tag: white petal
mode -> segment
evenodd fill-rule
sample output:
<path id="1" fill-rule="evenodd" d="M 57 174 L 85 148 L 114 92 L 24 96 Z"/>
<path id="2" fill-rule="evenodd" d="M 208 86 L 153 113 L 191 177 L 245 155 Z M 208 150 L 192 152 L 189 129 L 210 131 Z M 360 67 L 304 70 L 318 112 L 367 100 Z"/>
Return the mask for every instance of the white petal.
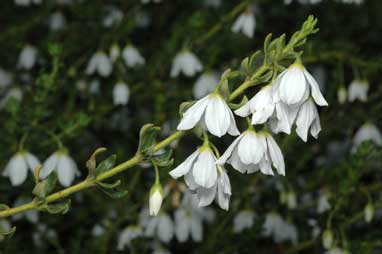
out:
<path id="1" fill-rule="evenodd" d="M 230 110 L 223 99 L 217 96 L 210 96 L 208 104 L 206 109 L 205 120 L 206 126 L 209 132 L 214 135 L 218 137 L 225 135 L 228 130 L 230 126 L 230 119 L 229 110 Z"/>
<path id="2" fill-rule="evenodd" d="M 210 188 L 202 188 L 202 187 L 197 189 L 197 194 L 199 201 L 198 205 L 201 207 L 207 206 L 211 204 L 215 197 L 217 189 L 217 182 Z"/>
<path id="3" fill-rule="evenodd" d="M 175 233 L 176 237 L 179 242 L 185 242 L 188 240 L 189 230 L 189 223 L 188 219 L 186 217 L 186 211 L 182 209 L 177 209 L 175 212 Z"/>
<path id="4" fill-rule="evenodd" d="M 201 242 L 203 238 L 203 233 L 202 222 L 200 218 L 196 216 L 192 216 L 191 227 L 191 233 L 192 239 L 196 242 Z"/>
<path id="5" fill-rule="evenodd" d="M 31 170 L 33 173 L 35 169 L 41 164 L 38 158 L 32 154 L 30 153 L 26 153 L 25 156 L 26 161 L 30 170 Z"/>
<path id="6" fill-rule="evenodd" d="M 217 171 L 213 154 L 209 150 L 205 150 L 201 152 L 194 164 L 192 172 L 196 183 L 201 186 L 205 188 L 210 188 L 216 183 L 217 177 Z"/>
<path id="7" fill-rule="evenodd" d="M 241 135 L 240 134 L 240 133 L 236 125 L 235 119 L 233 114 L 229 108 L 227 107 L 229 109 L 227 109 L 230 116 L 230 125 L 228 131 L 229 134 L 233 136 Z"/>
<path id="8" fill-rule="evenodd" d="M 316 81 L 309 72 L 305 69 L 304 68 L 304 73 L 310 85 L 311 89 L 312 96 L 317 104 L 321 106 L 326 106 L 328 105 L 327 101 L 324 98 L 322 94 Z"/>
<path id="9" fill-rule="evenodd" d="M 40 172 L 40 179 L 43 179 L 47 177 L 52 171 L 56 169 L 58 160 L 58 157 L 57 152 L 55 152 L 49 157 L 47 158 L 43 164 L 42 168 Z"/>
<path id="10" fill-rule="evenodd" d="M 174 228 L 173 223 L 171 219 L 168 215 L 162 215 L 160 218 L 158 225 L 158 236 L 161 241 L 167 243 L 172 239 L 174 232 Z"/>
<path id="11" fill-rule="evenodd" d="M 251 114 L 250 106 L 249 103 L 251 102 L 247 102 L 247 103 L 243 105 L 243 106 L 238 109 L 234 111 L 235 114 L 242 117 L 246 117 Z"/>
<path id="12" fill-rule="evenodd" d="M 209 99 L 208 96 L 206 96 L 198 101 L 185 112 L 181 121 L 177 127 L 177 130 L 188 130 L 193 128 L 199 121 L 205 111 L 206 108 L 208 104 Z"/>
<path id="13" fill-rule="evenodd" d="M 188 173 L 190 170 L 192 166 L 192 165 L 199 154 L 199 150 L 197 150 L 189 156 L 186 160 L 173 170 L 169 172 L 170 175 L 175 179 L 176 179 Z"/>
<path id="14" fill-rule="evenodd" d="M 258 163 L 263 156 L 264 152 L 264 148 L 263 147 L 260 143 L 258 138 L 256 134 L 252 132 L 246 132 L 238 145 L 238 153 L 241 160 L 244 164 L 254 164 Z"/>
<path id="15" fill-rule="evenodd" d="M 228 159 L 231 155 L 236 146 L 243 136 L 243 134 L 241 135 L 235 139 L 232 143 L 226 150 L 223 154 L 216 162 L 217 164 L 221 165 L 225 164 Z"/>
<path id="16" fill-rule="evenodd" d="M 318 115 L 317 110 L 312 100 L 307 100 L 301 107 L 296 121 L 297 129 L 296 127 L 296 132 L 303 141 L 306 142 L 307 140 L 308 132 L 311 125 L 314 120 Z"/>
<path id="17" fill-rule="evenodd" d="M 268 148 L 269 153 L 274 166 L 277 170 L 278 174 L 283 175 L 285 175 L 285 165 L 283 156 L 281 151 L 279 147 L 271 135 L 269 135 L 266 140 L 267 140 Z"/>
<path id="18" fill-rule="evenodd" d="M 11 182 L 12 186 L 16 186 L 20 185 L 26 180 L 28 171 L 27 165 L 22 154 L 21 153 L 17 153 L 16 155 L 11 158 L 6 167 L 6 173 L 9 178 Z"/>
<path id="19" fill-rule="evenodd" d="M 57 170 L 58 179 L 62 186 L 66 187 L 71 185 L 75 177 L 76 172 L 76 168 L 74 167 L 72 159 L 68 156 L 64 154 L 60 155 L 58 159 Z"/>
<path id="20" fill-rule="evenodd" d="M 307 88 L 306 86 L 306 82 L 303 71 L 298 67 L 292 67 L 286 72 L 281 81 L 279 89 L 280 89 L 280 97 L 282 101 L 289 105 L 294 104 L 301 102 L 302 99 Z"/>
<path id="21" fill-rule="evenodd" d="M 197 183 L 196 183 L 194 178 L 193 176 L 193 172 L 191 171 L 189 171 L 184 177 L 185 182 L 189 189 L 193 191 L 194 190 L 195 190 L 199 187 Z"/>

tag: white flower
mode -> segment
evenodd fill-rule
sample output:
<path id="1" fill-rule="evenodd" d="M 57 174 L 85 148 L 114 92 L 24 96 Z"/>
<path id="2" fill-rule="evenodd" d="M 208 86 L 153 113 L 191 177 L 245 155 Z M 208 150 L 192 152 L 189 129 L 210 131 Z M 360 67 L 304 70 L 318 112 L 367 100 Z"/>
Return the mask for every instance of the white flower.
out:
<path id="1" fill-rule="evenodd" d="M 93 237 L 97 237 L 103 235 L 105 232 L 105 228 L 102 226 L 98 224 L 96 224 L 92 229 L 91 234 Z"/>
<path id="2" fill-rule="evenodd" d="M 235 217 L 233 223 L 234 223 L 233 232 L 236 233 L 240 233 L 244 230 L 252 227 L 254 223 L 254 219 L 255 215 L 253 211 L 251 210 L 242 210 L 244 211 L 240 211 Z"/>
<path id="3" fill-rule="evenodd" d="M 337 92 L 337 97 L 339 104 L 344 104 L 346 101 L 347 95 L 347 91 L 345 87 L 341 86 L 340 86 Z"/>
<path id="4" fill-rule="evenodd" d="M 205 72 L 197 79 L 194 85 L 193 90 L 193 94 L 196 99 L 199 99 L 203 97 L 212 92 L 215 88 L 219 81 L 218 76 L 213 72 Z"/>
<path id="5" fill-rule="evenodd" d="M 172 65 L 170 76 L 173 77 L 177 77 L 182 72 L 185 76 L 190 77 L 194 76 L 195 74 L 203 69 L 203 65 L 202 64 L 199 60 L 193 53 L 188 50 L 183 50 L 177 54 L 174 59 Z"/>
<path id="6" fill-rule="evenodd" d="M 122 56 L 127 66 L 130 67 L 140 66 L 145 64 L 145 60 L 136 48 L 131 45 L 127 45 L 123 50 L 122 52 Z"/>
<path id="7" fill-rule="evenodd" d="M 44 161 L 42 169 L 40 173 L 40 179 L 46 178 L 54 169 L 57 173 L 58 179 L 61 185 L 66 187 L 71 185 L 76 175 L 79 177 L 80 173 L 74 160 L 68 155 L 66 151 L 60 150 L 54 153 Z"/>
<path id="8" fill-rule="evenodd" d="M 139 226 L 133 225 L 127 227 L 119 234 L 117 246 L 117 250 L 122 251 L 126 246 L 130 246 L 131 241 L 143 235 L 142 228 Z"/>
<path id="9" fill-rule="evenodd" d="M 160 184 L 154 184 L 150 191 L 149 206 L 149 212 L 151 216 L 157 216 L 162 204 L 163 198 L 164 193 L 162 188 Z"/>
<path id="10" fill-rule="evenodd" d="M 372 220 L 374 216 L 374 211 L 375 213 L 374 206 L 370 203 L 368 203 L 364 209 L 364 218 L 367 223 L 370 223 Z"/>
<path id="11" fill-rule="evenodd" d="M 154 236 L 158 237 L 160 241 L 167 243 L 173 238 L 174 232 L 174 227 L 173 223 L 171 219 L 167 214 L 162 213 L 158 215 L 159 216 L 149 218 L 147 222 L 144 234 L 146 236 L 152 237 Z"/>
<path id="12" fill-rule="evenodd" d="M 118 24 L 121 22 L 124 16 L 124 13 L 119 9 L 113 6 L 112 6 L 108 8 L 107 13 L 107 14 L 103 19 L 102 23 L 104 27 L 108 27 L 108 28 Z"/>
<path id="13" fill-rule="evenodd" d="M 285 175 L 285 165 L 282 153 L 279 147 L 273 138 L 269 133 L 263 132 L 256 133 L 255 131 L 247 130 L 238 137 L 234 141 L 227 149 L 217 162 L 220 166 L 227 162 L 233 166 L 237 170 L 242 173 L 252 173 L 260 170 L 263 174 L 274 175 L 272 168 L 272 163 L 279 175 Z"/>
<path id="14" fill-rule="evenodd" d="M 120 56 L 121 53 L 120 50 L 119 46 L 116 44 L 114 44 L 110 47 L 109 52 L 109 56 L 110 60 L 114 63 Z"/>
<path id="15" fill-rule="evenodd" d="M 370 123 L 366 123 L 357 131 L 353 139 L 353 146 L 352 150 L 354 151 L 365 141 L 372 141 L 375 145 L 380 146 L 382 142 L 382 136 L 381 132 L 375 125 Z"/>
<path id="16" fill-rule="evenodd" d="M 324 231 L 322 237 L 322 243 L 324 248 L 326 249 L 330 249 L 333 245 L 334 240 L 332 231 L 328 229 Z"/>
<path id="17" fill-rule="evenodd" d="M 199 187 L 210 188 L 214 186 L 217 180 L 217 167 L 215 164 L 216 158 L 215 156 L 209 147 L 202 146 L 193 153 L 182 163 L 177 167 L 168 173 L 175 179 L 176 179 L 184 175 L 186 183 L 191 190 L 195 190 Z"/>
<path id="18" fill-rule="evenodd" d="M 330 249 L 326 252 L 324 253 L 326 254 L 351 254 L 348 251 L 341 249 L 337 247 L 335 247 Z"/>
<path id="19" fill-rule="evenodd" d="M 305 142 L 307 141 L 308 133 L 308 132 L 310 128 L 310 133 L 313 137 L 317 139 L 318 135 L 321 130 L 320 120 L 318 112 L 315 104 L 312 99 L 309 98 L 309 99 L 304 102 L 299 110 L 296 121 L 297 129 L 296 127 L 296 132 L 301 139 Z"/>
<path id="20" fill-rule="evenodd" d="M 200 187 L 196 189 L 197 196 L 199 201 L 199 207 L 207 206 L 211 204 L 215 197 L 218 204 L 221 208 L 228 211 L 229 207 L 229 203 L 231 194 L 231 187 L 229 178 L 224 168 L 219 166 L 217 166 L 218 172 L 217 180 L 213 186 L 209 188 Z"/>
<path id="21" fill-rule="evenodd" d="M 114 86 L 113 91 L 113 101 L 114 105 L 125 105 L 128 103 L 130 94 L 129 87 L 123 82 L 119 82 Z"/>
<path id="22" fill-rule="evenodd" d="M 100 92 L 100 81 L 97 79 L 93 80 L 92 80 L 89 85 L 89 92 L 92 94 L 96 94 Z"/>
<path id="23" fill-rule="evenodd" d="M 366 102 L 368 98 L 368 96 L 367 94 L 369 89 L 369 85 L 367 81 L 365 80 L 353 80 L 349 86 L 348 91 L 348 98 L 349 102 L 352 102 L 358 99 L 359 100 L 363 102 Z"/>
<path id="24" fill-rule="evenodd" d="M 5 69 L 0 68 L 0 91 L 3 87 L 4 88 L 10 85 L 12 81 L 12 76 L 9 72 L 4 70 Z"/>
<path id="25" fill-rule="evenodd" d="M 278 243 L 290 240 L 293 244 L 296 244 L 298 240 L 298 233 L 296 227 L 292 224 L 283 220 L 278 214 L 272 213 L 268 213 L 266 216 L 265 222 L 263 225 L 263 233 L 261 233 L 265 236 L 272 236 L 275 242 Z"/>
<path id="26" fill-rule="evenodd" d="M 8 177 L 10 179 L 12 186 L 16 186 L 20 185 L 26 180 L 28 172 L 28 169 L 32 171 L 32 174 L 34 171 L 40 163 L 40 162 L 37 157 L 30 153 L 25 151 L 23 151 L 15 154 L 10 160 L 6 166 L 4 171 L 2 175 Z"/>
<path id="27" fill-rule="evenodd" d="M 193 240 L 193 241 L 198 242 L 202 241 L 203 235 L 202 218 L 197 214 L 191 210 L 191 211 L 187 210 L 183 208 L 180 208 L 175 211 L 174 216 L 175 214 L 175 235 L 178 241 L 181 242 L 185 242 L 189 239 L 190 235 Z"/>
<path id="28" fill-rule="evenodd" d="M 103 52 L 99 51 L 93 55 L 89 61 L 86 70 L 86 74 L 91 75 L 97 72 L 97 73 L 103 77 L 108 77 L 111 73 L 113 68 L 112 63 L 108 56 Z"/>
<path id="29" fill-rule="evenodd" d="M 276 103 L 280 100 L 288 105 L 297 105 L 302 103 L 311 95 L 318 106 L 327 106 L 328 104 L 321 93 L 321 92 L 317 83 L 313 77 L 305 68 L 302 64 L 298 63 L 294 63 L 287 69 L 281 73 L 278 77 L 276 82 L 274 86 L 274 99 Z"/>
<path id="30" fill-rule="evenodd" d="M 232 112 L 225 101 L 220 95 L 216 94 L 211 94 L 199 100 L 187 110 L 183 115 L 183 117 L 177 127 L 178 130 L 188 130 L 194 128 L 198 122 L 203 122 L 210 133 L 216 136 L 220 137 L 226 134 L 227 132 L 231 135 L 239 135 L 239 132 L 236 126 L 235 120 Z"/>
<path id="31" fill-rule="evenodd" d="M 256 22 L 254 14 L 251 11 L 247 10 L 247 11 L 241 14 L 236 20 L 232 26 L 231 30 L 236 33 L 242 32 L 244 34 L 248 37 L 251 38 L 253 38 L 254 32 L 256 26 Z"/>
<path id="32" fill-rule="evenodd" d="M 32 4 L 41 4 L 42 2 L 42 0 L 14 0 L 15 4 L 21 6 L 30 6 Z"/>
<path id="33" fill-rule="evenodd" d="M 20 213 L 13 216 L 12 217 L 13 220 L 19 220 L 23 218 L 25 218 L 30 222 L 34 224 L 35 224 L 38 222 L 39 216 L 39 211 L 37 210 L 30 210 L 23 213 Z M 25 204 L 30 202 L 32 201 L 22 197 L 17 199 L 16 200 L 13 205 L 15 207 L 17 207 Z"/>
<path id="34" fill-rule="evenodd" d="M 52 14 L 50 18 L 50 28 L 51 30 L 56 31 L 60 30 L 64 28 L 66 24 L 66 20 L 64 15 L 60 12 L 56 12 Z"/>
<path id="35" fill-rule="evenodd" d="M 317 213 L 321 214 L 331 209 L 331 206 L 328 199 L 328 195 L 324 192 L 321 192 L 319 197 L 317 205 L 317 210 L 316 208 Z"/>
<path id="36" fill-rule="evenodd" d="M 295 193 L 296 192 L 290 191 L 286 193 L 286 202 L 288 209 L 293 210 L 297 208 L 297 197 Z"/>
<path id="37" fill-rule="evenodd" d="M 13 98 L 19 102 L 21 102 L 23 98 L 23 94 L 21 89 L 17 87 L 12 87 L 14 88 L 9 89 L 5 95 L 1 100 L 0 98 L 0 109 L 2 108 L 8 103 L 9 99 Z"/>
<path id="38" fill-rule="evenodd" d="M 37 58 L 38 51 L 37 50 L 34 46 L 29 45 L 25 45 L 19 55 L 17 66 L 19 69 L 23 69 L 28 70 L 32 69 L 36 62 Z"/>
<path id="39" fill-rule="evenodd" d="M 207 6 L 215 8 L 218 8 L 221 4 L 221 0 L 204 0 L 204 5 Z"/>

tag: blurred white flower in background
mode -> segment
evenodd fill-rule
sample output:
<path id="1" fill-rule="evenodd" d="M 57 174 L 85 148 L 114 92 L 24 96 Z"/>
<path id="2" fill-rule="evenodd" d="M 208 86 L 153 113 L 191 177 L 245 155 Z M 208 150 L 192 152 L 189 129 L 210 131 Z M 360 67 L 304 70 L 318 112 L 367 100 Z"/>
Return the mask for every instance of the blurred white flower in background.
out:
<path id="1" fill-rule="evenodd" d="M 375 211 L 374 207 L 370 202 L 365 206 L 364 211 L 364 218 L 367 223 L 370 223 L 373 219 Z"/>
<path id="2" fill-rule="evenodd" d="M 193 94 L 196 99 L 199 99 L 207 95 L 212 92 L 218 83 L 219 79 L 218 75 L 214 72 L 204 72 L 196 81 L 193 87 Z"/>
<path id="3" fill-rule="evenodd" d="M 38 53 L 37 49 L 33 46 L 29 45 L 25 45 L 27 46 L 24 46 L 19 55 L 17 66 L 20 70 L 21 69 L 29 70 L 33 68 L 36 62 Z"/>
<path id="4" fill-rule="evenodd" d="M 91 81 L 89 85 L 89 92 L 92 94 L 96 94 L 100 93 L 100 81 L 101 80 L 95 79 Z"/>
<path id="5" fill-rule="evenodd" d="M 335 248 L 332 248 L 325 252 L 325 254 L 351 254 L 348 251 L 341 249 L 337 247 L 333 247 Z"/>
<path id="6" fill-rule="evenodd" d="M 123 82 L 119 82 L 114 86 L 113 91 L 113 101 L 114 105 L 125 105 L 128 103 L 130 95 L 129 87 Z"/>
<path id="7" fill-rule="evenodd" d="M 28 173 L 28 169 L 32 171 L 32 175 L 37 166 L 41 163 L 40 162 L 36 156 L 26 151 L 22 151 L 17 153 L 9 160 L 2 174 L 4 176 L 9 178 L 11 182 L 12 186 L 16 186 L 20 185 L 25 182 Z"/>
<path id="8" fill-rule="evenodd" d="M 91 233 L 93 237 L 97 237 L 103 235 L 105 232 L 105 228 L 99 224 L 96 224 L 92 229 Z"/>
<path id="9" fill-rule="evenodd" d="M 145 64 L 145 60 L 139 52 L 135 47 L 131 45 L 127 45 L 123 50 L 122 52 L 122 56 L 127 66 L 130 67 L 140 66 Z"/>
<path id="10" fill-rule="evenodd" d="M 255 29 L 256 27 L 256 22 L 255 17 L 252 11 L 251 11 L 249 7 L 245 12 L 240 15 L 233 24 L 231 30 L 236 33 L 242 32 L 245 35 L 250 38 L 253 38 Z"/>
<path id="11" fill-rule="evenodd" d="M 145 226 L 144 235 L 150 237 L 155 237 L 159 239 L 161 241 L 167 243 L 173 238 L 174 234 L 174 226 L 173 222 L 170 217 L 170 216 L 164 213 L 160 213 L 158 216 L 152 217 L 149 218 L 146 225 Z"/>
<path id="12" fill-rule="evenodd" d="M 111 27 L 119 24 L 122 20 L 124 16 L 123 12 L 119 9 L 114 6 L 112 6 L 107 9 L 107 14 L 103 19 L 102 23 L 104 27 L 110 28 Z"/>
<path id="13" fill-rule="evenodd" d="M 329 202 L 329 198 L 328 194 L 324 191 L 320 191 L 316 210 L 318 214 L 321 214 L 331 209 L 331 206 Z"/>
<path id="14" fill-rule="evenodd" d="M 365 80 L 360 80 L 356 79 L 351 82 L 348 88 L 348 98 L 349 102 L 354 102 L 352 101 L 358 100 L 362 102 L 366 102 L 368 99 L 368 95 L 367 95 L 369 88 L 369 83 Z"/>
<path id="15" fill-rule="evenodd" d="M 237 128 L 234 116 L 231 110 L 228 106 L 225 100 L 218 94 L 212 93 L 199 100 L 189 108 L 185 112 L 178 126 L 177 125 L 177 130 L 188 130 L 194 128 L 196 124 L 200 122 L 204 123 L 208 131 L 215 136 L 220 137 L 228 133 L 233 136 L 240 134 Z"/>
<path id="16" fill-rule="evenodd" d="M 68 154 L 65 150 L 58 150 L 44 161 L 42 169 L 40 173 L 40 178 L 42 179 L 47 177 L 54 169 L 57 173 L 58 180 L 62 186 L 66 187 L 71 185 L 74 180 L 75 176 L 81 175 L 75 162 Z"/>
<path id="17" fill-rule="evenodd" d="M 199 59 L 190 51 L 185 49 L 181 51 L 175 56 L 175 57 L 173 61 L 171 70 L 170 75 L 172 77 L 177 77 L 181 73 L 188 77 L 192 77 L 193 76 L 198 72 L 202 71 L 203 67 L 203 66 Z"/>
<path id="18" fill-rule="evenodd" d="M 232 165 L 234 169 L 235 169 L 242 173 L 253 173 L 259 170 L 264 174 L 270 175 L 274 175 L 272 168 L 272 163 L 279 175 L 285 175 L 285 165 L 282 153 L 278 145 L 270 134 L 262 131 L 258 133 L 252 130 L 247 130 L 240 135 L 227 149 L 217 162 L 217 164 L 222 165 L 226 163 L 226 162 Z"/>
<path id="19" fill-rule="evenodd" d="M 21 102 L 23 98 L 23 94 L 21 89 L 18 87 L 14 87 L 10 89 L 9 89 L 6 93 L 4 97 L 0 100 L 0 109 L 4 107 L 8 102 L 11 98 L 12 98 L 18 101 L 19 102 Z"/>
<path id="20" fill-rule="evenodd" d="M 119 233 L 117 246 L 117 250 L 121 251 L 127 247 L 129 247 L 131 243 L 131 241 L 137 238 L 142 236 L 143 234 L 142 228 L 138 225 L 129 225 L 123 230 Z"/>
<path id="21" fill-rule="evenodd" d="M 186 242 L 189 238 L 193 238 L 191 239 L 196 242 L 200 242 L 202 240 L 203 236 L 203 230 L 202 221 L 201 217 L 200 217 L 191 211 L 187 211 L 187 210 L 183 208 L 179 208 L 175 211 L 174 215 L 175 219 L 175 233 L 176 237 L 179 242 Z"/>
<path id="22" fill-rule="evenodd" d="M 0 69 L 0 91 L 3 88 L 7 87 L 11 84 L 12 80 L 12 74 L 9 72 L 1 68 Z"/>
<path id="23" fill-rule="evenodd" d="M 23 6 L 29 6 L 33 4 L 36 4 L 37 5 L 42 3 L 42 0 L 14 0 L 14 2 L 16 5 Z"/>
<path id="24" fill-rule="evenodd" d="M 113 63 L 120 57 L 121 53 L 120 46 L 119 48 L 118 44 L 114 44 L 110 47 L 109 52 L 109 57 L 112 63 Z"/>
<path id="25" fill-rule="evenodd" d="M 58 31 L 64 29 L 66 25 L 66 20 L 64 15 L 60 12 L 56 12 L 51 15 L 49 25 L 50 25 L 50 29 L 54 31 Z"/>
<path id="26" fill-rule="evenodd" d="M 365 141 L 372 141 L 375 145 L 380 146 L 382 142 L 382 135 L 380 130 L 374 124 L 370 123 L 365 123 L 365 124 L 361 126 L 355 134 L 354 138 L 353 139 L 353 146 L 352 151 L 355 152 L 358 147 Z"/>
<path id="27" fill-rule="evenodd" d="M 11 226 L 9 222 L 7 220 L 1 219 L 0 220 L 0 231 L 3 232 L 9 232 L 11 230 Z M 3 241 L 5 237 L 2 235 L 0 235 L 0 242 L 2 242 Z"/>
<path id="28" fill-rule="evenodd" d="M 254 223 L 255 215 L 255 213 L 251 210 L 243 210 L 236 214 L 233 221 L 233 232 L 236 233 L 240 233 L 244 230 L 252 227 Z"/>
<path id="29" fill-rule="evenodd" d="M 294 245 L 297 244 L 298 240 L 298 235 L 297 228 L 292 224 L 288 222 L 283 220 L 278 214 L 274 213 L 268 213 L 266 216 L 265 221 L 263 225 L 263 230 L 262 235 L 265 236 L 272 236 L 275 242 L 278 243 L 289 241 L 293 243 Z"/>
<path id="30" fill-rule="evenodd" d="M 87 66 L 86 70 L 86 74 L 91 75 L 97 72 L 100 76 L 104 77 L 108 77 L 112 73 L 112 69 L 113 69 L 112 63 L 108 56 L 102 51 L 99 51 L 93 55 L 90 59 Z"/>
<path id="31" fill-rule="evenodd" d="M 219 0 L 204 0 L 204 5 L 210 7 L 217 8 L 221 6 L 221 2 L 223 1 Z"/>
<path id="32" fill-rule="evenodd" d="M 12 217 L 13 220 L 19 220 L 25 218 L 30 222 L 35 224 L 38 222 L 39 218 L 39 211 L 37 210 L 30 210 L 23 213 L 20 213 L 13 216 Z M 15 207 L 17 207 L 28 203 L 33 201 L 23 197 L 19 197 L 21 198 L 17 198 L 13 205 Z"/>

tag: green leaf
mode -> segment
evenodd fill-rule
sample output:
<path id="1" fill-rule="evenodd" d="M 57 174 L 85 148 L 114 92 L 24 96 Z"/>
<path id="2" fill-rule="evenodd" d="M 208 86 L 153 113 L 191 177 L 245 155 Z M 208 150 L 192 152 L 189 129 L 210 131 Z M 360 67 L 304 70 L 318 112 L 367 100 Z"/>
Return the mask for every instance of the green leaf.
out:
<path id="1" fill-rule="evenodd" d="M 98 165 L 96 169 L 96 175 L 98 175 L 109 170 L 109 169 L 113 168 L 116 162 L 116 155 L 114 154 L 107 158 Z"/>
<path id="2" fill-rule="evenodd" d="M 9 206 L 5 204 L 0 204 L 0 211 L 9 209 Z"/>
<path id="3" fill-rule="evenodd" d="M 71 202 L 70 198 L 59 203 L 49 204 L 43 206 L 42 209 L 52 214 L 63 214 L 67 213 L 70 207 Z"/>
<path id="4" fill-rule="evenodd" d="M 117 181 L 113 183 L 97 182 L 97 184 L 103 188 L 108 189 L 113 189 L 120 185 L 121 184 L 121 180 L 117 180 Z"/>
<path id="5" fill-rule="evenodd" d="M 44 198 L 51 193 L 54 189 L 56 185 L 57 179 L 57 173 L 54 171 L 52 171 L 48 176 L 47 178 L 42 181 L 41 181 L 36 185 L 35 186 L 32 192 L 34 195 L 40 198 Z"/>
<path id="6" fill-rule="evenodd" d="M 143 153 L 147 152 L 153 148 L 155 146 L 156 142 L 156 137 L 160 130 L 160 128 L 155 126 L 152 124 L 146 124 L 141 128 L 140 135 L 140 139 L 138 149 L 139 152 Z"/>
<path id="7" fill-rule="evenodd" d="M 123 190 L 113 189 L 103 188 L 102 186 L 98 185 L 98 187 L 99 189 L 110 197 L 114 199 L 121 198 L 127 195 L 128 191 L 127 190 Z"/>
<path id="8" fill-rule="evenodd" d="M 168 167 L 172 165 L 173 165 L 174 160 L 171 158 L 172 154 L 172 149 L 169 149 L 169 148 L 165 150 L 165 152 L 160 154 L 153 157 L 153 159 L 152 159 L 155 164 L 160 167 Z"/>

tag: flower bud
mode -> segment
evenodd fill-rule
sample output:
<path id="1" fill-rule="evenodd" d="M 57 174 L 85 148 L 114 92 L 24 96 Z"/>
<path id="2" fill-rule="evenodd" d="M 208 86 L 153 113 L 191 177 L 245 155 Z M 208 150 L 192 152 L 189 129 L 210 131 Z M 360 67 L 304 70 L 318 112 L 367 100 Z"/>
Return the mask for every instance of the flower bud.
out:
<path id="1" fill-rule="evenodd" d="M 368 203 L 364 209 L 364 217 L 366 222 L 369 223 L 372 221 L 374 214 L 374 208 L 372 204 L 370 203 Z"/>
<path id="2" fill-rule="evenodd" d="M 328 229 L 324 231 L 322 238 L 322 243 L 324 248 L 326 249 L 330 249 L 333 245 L 333 234 L 331 230 L 329 229 Z"/>
<path id="3" fill-rule="evenodd" d="M 163 190 L 162 186 L 158 183 L 157 183 L 155 184 L 154 184 L 150 191 L 149 208 L 149 212 L 151 216 L 156 216 L 158 213 L 161 207 L 163 199 Z"/>
<path id="4" fill-rule="evenodd" d="M 347 91 L 345 87 L 344 86 L 340 86 L 337 92 L 337 97 L 339 104 L 344 104 L 346 102 L 347 96 Z"/>

